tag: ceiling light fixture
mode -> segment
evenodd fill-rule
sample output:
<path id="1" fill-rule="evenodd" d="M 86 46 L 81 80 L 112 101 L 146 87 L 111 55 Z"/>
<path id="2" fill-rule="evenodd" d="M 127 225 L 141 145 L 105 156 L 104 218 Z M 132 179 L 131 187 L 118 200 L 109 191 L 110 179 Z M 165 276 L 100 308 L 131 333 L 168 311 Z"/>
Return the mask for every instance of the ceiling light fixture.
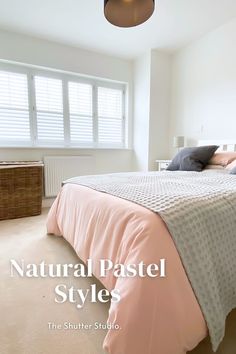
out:
<path id="1" fill-rule="evenodd" d="M 152 15 L 154 11 L 155 7 L 155 0 L 104 0 L 104 13 L 107 20 L 112 24 L 119 27 L 132 27 L 137 26 L 143 23 L 149 19 Z"/>

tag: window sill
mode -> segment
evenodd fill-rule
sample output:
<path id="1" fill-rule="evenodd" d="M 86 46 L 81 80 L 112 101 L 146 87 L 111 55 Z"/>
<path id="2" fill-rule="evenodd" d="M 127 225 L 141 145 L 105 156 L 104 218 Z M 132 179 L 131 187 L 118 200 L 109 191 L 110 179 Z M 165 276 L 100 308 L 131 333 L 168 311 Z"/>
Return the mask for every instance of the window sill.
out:
<path id="1" fill-rule="evenodd" d="M 130 151 L 134 150 L 132 148 L 124 147 L 86 147 L 72 146 L 68 147 L 58 146 L 19 146 L 15 145 L 17 146 L 0 146 L 0 149 L 14 149 L 41 150 L 85 150 L 103 150 L 107 151 L 111 150 Z"/>

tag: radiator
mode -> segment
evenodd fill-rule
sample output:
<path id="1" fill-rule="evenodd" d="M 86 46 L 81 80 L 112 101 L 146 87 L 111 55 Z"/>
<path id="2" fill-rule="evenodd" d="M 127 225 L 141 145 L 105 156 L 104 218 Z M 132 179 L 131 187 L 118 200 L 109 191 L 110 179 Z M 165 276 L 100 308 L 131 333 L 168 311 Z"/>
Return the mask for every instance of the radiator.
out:
<path id="1" fill-rule="evenodd" d="M 44 175 L 45 197 L 55 197 L 58 193 L 61 187 L 62 182 L 69 178 L 82 175 L 87 175 L 95 173 L 94 162 L 94 156 L 44 156 Z"/>

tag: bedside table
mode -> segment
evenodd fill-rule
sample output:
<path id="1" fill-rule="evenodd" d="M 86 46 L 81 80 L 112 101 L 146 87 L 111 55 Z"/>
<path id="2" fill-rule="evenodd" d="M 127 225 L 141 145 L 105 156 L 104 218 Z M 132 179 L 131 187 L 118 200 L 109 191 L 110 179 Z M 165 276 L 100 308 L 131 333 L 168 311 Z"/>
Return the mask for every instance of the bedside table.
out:
<path id="1" fill-rule="evenodd" d="M 169 165 L 171 161 L 172 160 L 156 160 L 157 166 L 157 170 L 160 171 L 166 170 L 166 169 Z"/>

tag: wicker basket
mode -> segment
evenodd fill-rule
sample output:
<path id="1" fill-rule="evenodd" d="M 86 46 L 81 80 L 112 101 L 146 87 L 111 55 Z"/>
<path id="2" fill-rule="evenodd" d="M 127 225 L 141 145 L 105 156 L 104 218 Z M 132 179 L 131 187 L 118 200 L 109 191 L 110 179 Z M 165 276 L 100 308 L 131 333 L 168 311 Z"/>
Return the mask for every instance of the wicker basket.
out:
<path id="1" fill-rule="evenodd" d="M 6 162 L 0 162 L 0 220 L 24 217 L 29 216 L 38 215 L 41 213 L 42 197 L 42 183 L 43 165 L 38 162 L 16 162 L 12 163 Z"/>

